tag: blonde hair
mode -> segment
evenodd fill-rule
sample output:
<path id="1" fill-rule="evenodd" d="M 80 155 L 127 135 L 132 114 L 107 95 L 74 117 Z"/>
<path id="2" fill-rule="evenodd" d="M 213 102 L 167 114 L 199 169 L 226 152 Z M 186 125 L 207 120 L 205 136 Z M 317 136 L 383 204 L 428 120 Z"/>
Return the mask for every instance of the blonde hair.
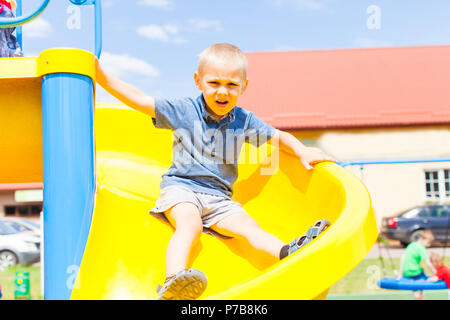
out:
<path id="1" fill-rule="evenodd" d="M 430 238 L 428 239 L 434 240 L 434 236 L 431 230 L 427 229 L 420 231 L 420 235 L 419 238 L 421 239 L 425 239 Z"/>
<path id="2" fill-rule="evenodd" d="M 227 43 L 219 43 L 212 45 L 203 51 L 199 56 L 199 60 L 198 71 L 200 75 L 207 64 L 213 63 L 219 63 L 230 64 L 235 65 L 243 71 L 243 80 L 247 79 L 247 74 L 248 62 L 246 57 L 244 53 L 237 47 L 231 44 Z"/>
<path id="3" fill-rule="evenodd" d="M 443 264 L 443 261 L 442 256 L 435 252 L 431 252 L 433 253 L 430 253 L 430 259 L 432 263 L 437 265 L 439 266 Z"/>

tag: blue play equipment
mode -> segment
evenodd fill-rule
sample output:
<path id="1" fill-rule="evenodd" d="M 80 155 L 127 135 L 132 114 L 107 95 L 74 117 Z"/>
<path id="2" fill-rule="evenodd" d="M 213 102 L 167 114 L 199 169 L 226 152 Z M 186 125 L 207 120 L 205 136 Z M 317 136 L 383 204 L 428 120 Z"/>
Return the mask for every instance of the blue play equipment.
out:
<path id="1" fill-rule="evenodd" d="M 339 165 L 343 167 L 354 165 L 359 165 L 363 169 L 365 165 L 388 164 L 400 164 L 425 163 L 448 162 L 450 162 L 450 158 L 421 158 L 417 159 L 404 159 L 382 160 L 366 160 L 346 161 L 338 162 Z"/>
<path id="2" fill-rule="evenodd" d="M 404 278 L 404 277 L 399 279 L 392 277 L 384 277 L 378 281 L 379 287 L 384 289 L 399 290 L 410 290 L 414 291 L 431 290 L 439 290 L 443 289 L 445 290 L 449 289 L 444 281 L 440 280 L 436 282 L 427 281 L 428 277 L 424 277 L 416 279 Z"/>
<path id="3" fill-rule="evenodd" d="M 44 0 L 39 4 L 37 8 L 30 13 L 23 15 L 22 12 L 22 0 L 17 0 L 16 18 L 0 18 L 0 27 L 4 28 L 8 28 L 17 27 L 16 33 L 19 44 L 23 49 L 22 42 L 22 28 L 21 26 L 32 21 L 42 14 L 49 4 L 50 0 Z M 70 0 L 73 4 L 78 5 L 94 5 L 95 9 L 95 55 L 99 58 L 101 54 L 102 46 L 102 27 L 101 0 Z"/>
<path id="4" fill-rule="evenodd" d="M 19 27 L 24 24 L 33 20 L 39 16 L 45 9 L 48 5 L 50 1 L 51 0 L 43 0 L 39 6 L 34 10 L 30 13 L 22 16 L 22 0 L 18 0 L 17 3 L 18 7 L 16 13 L 18 16 L 14 18 L 0 18 L 0 24 L 1 26 L 6 28 Z"/>
<path id="5" fill-rule="evenodd" d="M 96 188 L 95 168 L 94 116 L 95 88 L 92 79 L 86 75 L 66 72 L 54 72 L 42 76 L 42 125 L 44 165 L 43 170 L 44 196 L 44 275 L 45 299 L 57 300 L 70 298 L 71 289 L 70 276 L 77 274 L 89 233 L 94 205 Z M 17 18 L 10 19 L 0 18 L 0 28 L 8 28 L 17 27 L 18 38 L 21 43 L 21 26 L 37 18 L 47 7 L 51 0 L 43 0 L 32 13 L 22 14 L 22 1 L 18 0 Z M 102 39 L 101 0 L 69 0 L 75 5 L 95 5 L 95 55 L 100 58 L 102 47 Z"/>

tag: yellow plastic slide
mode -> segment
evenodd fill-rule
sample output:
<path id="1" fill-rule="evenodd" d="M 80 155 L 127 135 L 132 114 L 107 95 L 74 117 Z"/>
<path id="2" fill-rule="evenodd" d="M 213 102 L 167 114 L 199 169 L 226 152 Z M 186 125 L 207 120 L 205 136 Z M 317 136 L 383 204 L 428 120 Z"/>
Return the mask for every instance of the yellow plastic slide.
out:
<path id="1" fill-rule="evenodd" d="M 279 155 L 279 166 L 274 155 L 254 164 L 252 157 L 267 154 L 247 145 L 241 154 L 240 165 L 239 179 L 236 183 L 234 199 L 242 203 L 249 214 L 257 220 L 261 227 L 287 242 L 304 233 L 318 218 L 328 218 L 333 225 L 312 243 L 282 262 L 255 250 L 243 239 L 221 239 L 205 233 L 191 254 L 191 266 L 204 272 L 208 278 L 208 286 L 201 299 L 304 299 L 325 298 L 329 288 L 362 260 L 374 243 L 378 233 L 368 193 L 362 183 L 346 170 L 334 164 L 321 164 L 311 173 L 304 170 L 299 162 L 286 154 Z M 161 176 L 169 168 L 171 161 L 172 136 L 170 131 L 155 129 L 149 117 L 123 106 L 101 104 L 96 107 L 95 119 L 98 188 L 95 209 L 90 233 L 72 299 L 156 299 L 156 286 L 164 281 L 165 249 L 174 229 L 148 214 L 158 196 Z M 272 169 L 278 170 L 274 175 L 266 175 Z"/>

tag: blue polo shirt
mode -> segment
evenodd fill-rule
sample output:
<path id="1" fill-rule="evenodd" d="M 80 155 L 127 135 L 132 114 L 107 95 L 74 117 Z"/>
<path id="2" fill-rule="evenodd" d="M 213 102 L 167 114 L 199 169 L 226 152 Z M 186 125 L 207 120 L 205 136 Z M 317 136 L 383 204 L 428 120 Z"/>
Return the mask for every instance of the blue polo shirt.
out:
<path id="1" fill-rule="evenodd" d="M 233 191 L 233 185 L 238 175 L 238 162 L 242 144 L 247 142 L 258 147 L 268 141 L 275 135 L 276 129 L 261 120 L 253 113 L 237 106 L 218 122 L 206 110 L 203 94 L 196 98 L 172 99 L 155 99 L 155 117 L 153 121 L 156 128 L 168 129 L 173 130 L 173 136 L 172 165 L 164 176 L 159 187 L 163 188 L 172 185 L 183 185 L 195 192 L 209 194 L 231 198 Z"/>

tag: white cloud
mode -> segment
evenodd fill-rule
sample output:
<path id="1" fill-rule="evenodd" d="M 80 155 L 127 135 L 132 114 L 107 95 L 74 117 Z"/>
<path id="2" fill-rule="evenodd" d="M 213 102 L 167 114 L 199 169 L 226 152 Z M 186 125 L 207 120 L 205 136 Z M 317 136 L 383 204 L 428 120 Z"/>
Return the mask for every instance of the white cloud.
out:
<path id="1" fill-rule="evenodd" d="M 177 36 L 179 32 L 179 28 L 175 25 L 169 24 L 162 26 L 152 24 L 150 25 L 140 26 L 137 30 L 138 34 L 148 39 L 153 40 L 157 40 L 165 42 L 172 42 L 178 44 L 182 44 L 187 42 L 187 40 Z"/>
<path id="2" fill-rule="evenodd" d="M 24 53 L 24 57 L 39 57 L 40 55 L 40 53 L 32 51 L 28 51 L 28 50 L 24 52 L 22 53 Z"/>
<path id="3" fill-rule="evenodd" d="M 273 50 L 276 51 L 294 51 L 305 50 L 302 48 L 300 48 L 296 46 L 287 44 L 278 44 L 277 46 L 276 44 Z"/>
<path id="4" fill-rule="evenodd" d="M 185 39 L 180 37 L 177 37 L 172 40 L 175 44 L 183 44 L 188 43 L 188 40 Z"/>
<path id="5" fill-rule="evenodd" d="M 191 25 L 190 26 L 197 30 L 213 29 L 218 32 L 224 31 L 221 22 L 218 20 L 197 19 L 191 19 L 187 22 Z"/>
<path id="6" fill-rule="evenodd" d="M 327 5 L 327 0 L 269 0 L 270 3 L 274 6 L 278 7 L 285 6 L 285 5 L 292 6 L 299 9 L 311 11 L 314 11 L 326 9 Z"/>
<path id="7" fill-rule="evenodd" d="M 120 79 L 128 75 L 132 74 L 136 74 L 145 76 L 150 77 L 157 77 L 161 74 L 158 69 L 145 61 L 131 56 L 127 54 L 114 54 L 106 52 L 103 52 L 100 61 L 104 69 Z"/>
<path id="8" fill-rule="evenodd" d="M 50 23 L 46 20 L 42 18 L 38 18 L 23 26 L 23 31 L 24 37 L 35 38 L 48 38 L 51 34 L 53 31 L 53 29 Z"/>
<path id="9" fill-rule="evenodd" d="M 152 40 L 156 40 L 167 41 L 169 40 L 169 36 L 166 30 L 165 31 L 163 27 L 156 25 L 152 24 L 150 25 L 140 26 L 137 31 L 138 34 Z"/>
<path id="10" fill-rule="evenodd" d="M 384 40 L 375 39 L 371 38 L 357 37 L 359 38 L 354 39 L 353 44 L 354 46 L 359 47 L 367 48 L 380 47 L 389 47 L 393 46 L 392 42 Z"/>
<path id="11" fill-rule="evenodd" d="M 169 25 L 164 26 L 164 30 L 168 32 L 169 33 L 174 34 L 178 34 L 179 30 L 179 28 L 177 26 L 168 24 Z"/>
<path id="12" fill-rule="evenodd" d="M 179 36 L 180 31 L 197 32 L 211 29 L 217 32 L 223 31 L 222 23 L 218 20 L 196 19 L 190 19 L 185 24 L 180 27 L 175 24 L 158 25 L 154 24 L 145 25 L 138 27 L 137 32 L 140 35 L 148 39 L 153 40 L 158 40 L 164 42 L 168 42 L 178 44 L 183 44 L 188 42 L 187 40 Z"/>
<path id="13" fill-rule="evenodd" d="M 137 4 L 141 6 L 153 7 L 162 8 L 168 8 L 172 7 L 172 2 L 168 0 L 142 0 L 137 3 Z"/>

